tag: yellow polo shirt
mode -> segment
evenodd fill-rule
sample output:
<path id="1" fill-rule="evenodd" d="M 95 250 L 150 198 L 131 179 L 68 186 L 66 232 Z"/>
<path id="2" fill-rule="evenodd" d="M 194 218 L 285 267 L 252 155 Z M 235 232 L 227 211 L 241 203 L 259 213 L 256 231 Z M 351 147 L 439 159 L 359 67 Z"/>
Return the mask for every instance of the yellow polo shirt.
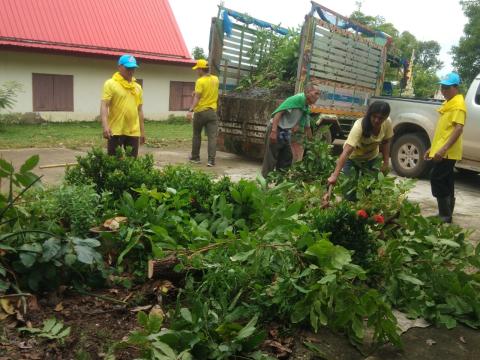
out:
<path id="1" fill-rule="evenodd" d="M 436 128 L 429 155 L 432 159 L 438 150 L 443 147 L 450 137 L 454 129 L 456 124 L 464 125 L 466 117 L 466 107 L 462 94 L 458 94 L 446 102 L 438 109 L 440 116 Z M 461 135 L 456 141 L 447 151 L 444 157 L 445 159 L 461 160 L 463 151 L 463 135 Z"/>
<path id="2" fill-rule="evenodd" d="M 195 85 L 195 93 L 200 94 L 200 99 L 194 109 L 193 108 L 194 112 L 199 112 L 204 111 L 210 108 L 216 111 L 217 107 L 219 85 L 219 81 L 217 76 L 210 74 L 197 78 Z"/>
<path id="3" fill-rule="evenodd" d="M 349 158 L 353 160 L 368 161 L 376 158 L 379 153 L 379 147 L 381 143 L 393 137 L 393 126 L 390 118 L 387 118 L 382 124 L 378 135 L 372 135 L 367 138 L 362 135 L 362 118 L 356 120 L 345 143 L 355 148 Z"/>
<path id="4" fill-rule="evenodd" d="M 138 110 L 138 106 L 143 104 L 143 91 L 140 85 L 134 81 L 132 81 L 133 87 L 128 89 L 121 85 L 121 83 L 113 79 L 108 79 L 104 84 L 102 98 L 104 100 L 110 101 L 108 117 L 108 124 L 113 135 L 141 136 Z"/>

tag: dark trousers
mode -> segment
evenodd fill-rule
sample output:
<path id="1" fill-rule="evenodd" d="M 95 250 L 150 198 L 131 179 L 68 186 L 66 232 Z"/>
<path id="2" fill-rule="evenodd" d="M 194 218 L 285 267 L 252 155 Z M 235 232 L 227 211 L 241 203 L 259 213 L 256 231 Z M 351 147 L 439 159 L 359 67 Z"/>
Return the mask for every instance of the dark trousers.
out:
<path id="1" fill-rule="evenodd" d="M 363 169 L 369 171 L 374 171 L 378 158 L 362 162 L 356 162 L 348 158 L 342 170 L 345 175 L 353 179 L 351 182 L 352 188 L 348 189 L 344 195 L 345 199 L 351 201 L 356 201 L 357 199 L 356 189 L 360 176 L 359 172 Z"/>
<path id="2" fill-rule="evenodd" d="M 277 134 L 277 139 L 276 143 L 270 143 L 270 136 L 272 129 L 272 124 L 268 124 L 265 139 L 265 150 L 262 168 L 262 176 L 265 177 L 273 170 L 280 170 L 289 168 L 292 164 L 293 158 L 291 148 L 291 142 L 290 137 L 282 136 L 279 128 Z"/>
<path id="3" fill-rule="evenodd" d="M 215 163 L 216 152 L 217 122 L 217 117 L 216 113 L 213 109 L 209 109 L 198 113 L 194 113 L 193 124 L 192 150 L 191 157 L 192 160 L 200 160 L 201 135 L 203 128 L 205 128 L 208 140 L 208 162 Z"/>
<path id="4" fill-rule="evenodd" d="M 127 147 L 131 147 L 131 152 L 127 154 L 134 157 L 138 157 L 139 141 L 139 137 L 122 135 L 115 135 L 108 138 L 107 147 L 108 155 L 116 155 L 116 151 L 117 147 L 121 147 L 126 150 Z"/>
<path id="5" fill-rule="evenodd" d="M 430 178 L 432 195 L 437 198 L 444 198 L 450 196 L 454 196 L 454 166 L 457 160 L 447 159 L 443 159 L 439 162 L 433 162 L 433 166 L 431 171 Z"/>

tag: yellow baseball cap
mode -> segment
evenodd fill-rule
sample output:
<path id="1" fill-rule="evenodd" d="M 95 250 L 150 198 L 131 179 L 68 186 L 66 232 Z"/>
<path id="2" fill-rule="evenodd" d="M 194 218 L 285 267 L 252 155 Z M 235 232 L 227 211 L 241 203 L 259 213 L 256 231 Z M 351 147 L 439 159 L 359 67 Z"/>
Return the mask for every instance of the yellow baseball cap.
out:
<path id="1" fill-rule="evenodd" d="M 198 61 L 197 59 L 196 65 L 193 67 L 192 68 L 193 70 L 200 69 L 204 69 L 208 68 L 208 64 L 207 60 L 203 59 L 199 59 Z"/>

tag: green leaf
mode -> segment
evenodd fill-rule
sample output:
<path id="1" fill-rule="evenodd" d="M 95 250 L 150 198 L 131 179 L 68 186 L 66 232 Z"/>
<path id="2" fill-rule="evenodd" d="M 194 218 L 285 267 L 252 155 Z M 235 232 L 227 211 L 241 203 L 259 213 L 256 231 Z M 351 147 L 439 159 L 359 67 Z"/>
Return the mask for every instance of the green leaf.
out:
<path id="1" fill-rule="evenodd" d="M 46 320 L 43 322 L 43 327 L 42 331 L 45 332 L 50 332 L 54 327 L 57 323 L 57 321 L 55 318 L 51 318 Z"/>
<path id="2" fill-rule="evenodd" d="M 42 248 L 41 244 L 37 243 L 31 243 L 29 244 L 24 244 L 18 248 L 18 250 L 23 251 L 39 253 L 41 253 L 43 249 Z"/>
<path id="3" fill-rule="evenodd" d="M 43 252 L 41 260 L 43 262 L 47 262 L 49 261 L 57 255 L 61 248 L 61 243 L 59 239 L 55 238 L 50 238 L 42 244 L 43 250 Z"/>
<path id="4" fill-rule="evenodd" d="M 153 345 L 154 347 L 160 350 L 170 359 L 174 360 L 177 358 L 176 355 L 176 354 L 170 346 L 163 342 L 157 341 L 153 343 Z"/>
<path id="5" fill-rule="evenodd" d="M 146 330 L 151 334 L 159 332 L 163 323 L 163 319 L 161 316 L 152 314 L 148 316 L 148 321 L 147 325 Z"/>
<path id="6" fill-rule="evenodd" d="M 320 280 L 317 282 L 320 284 L 326 284 L 331 282 L 335 280 L 337 276 L 335 275 L 337 274 L 330 274 L 325 276 Z"/>
<path id="7" fill-rule="evenodd" d="M 25 163 L 21 166 L 20 171 L 22 173 L 24 173 L 33 169 L 38 164 L 39 160 L 39 155 L 34 155 L 25 161 Z"/>
<path id="8" fill-rule="evenodd" d="M 137 320 L 140 325 L 145 328 L 148 326 L 148 316 L 145 312 L 141 311 L 137 313 Z"/>
<path id="9" fill-rule="evenodd" d="M 77 258 L 77 256 L 75 254 L 69 253 L 67 255 L 66 253 L 64 260 L 66 265 L 71 266 L 76 262 Z"/>
<path id="10" fill-rule="evenodd" d="M 237 261 L 241 262 L 246 260 L 252 256 L 256 251 L 257 250 L 253 249 L 251 250 L 246 252 L 242 252 L 230 257 L 230 260 L 234 262 L 238 262 Z"/>
<path id="11" fill-rule="evenodd" d="M 255 331 L 256 330 L 255 326 L 258 319 L 258 315 L 255 315 L 238 333 L 236 337 L 237 340 L 241 340 L 247 338 L 252 335 Z"/>
<path id="12" fill-rule="evenodd" d="M 193 322 L 192 314 L 188 308 L 181 308 L 180 311 L 180 313 L 183 319 L 189 323 L 192 324 Z"/>
<path id="13" fill-rule="evenodd" d="M 132 235 L 134 230 L 133 228 L 129 228 L 127 234 L 126 241 L 128 241 L 128 245 L 127 246 L 120 254 L 117 260 L 117 264 L 119 265 L 122 263 L 124 256 L 128 254 L 133 247 L 139 242 L 140 238 L 140 236 L 134 236 L 132 239 Z"/>
<path id="14" fill-rule="evenodd" d="M 2 250 L 6 250 L 14 252 L 16 252 L 15 248 L 11 247 L 11 246 L 3 244 L 0 243 L 0 249 Z"/>
<path id="15" fill-rule="evenodd" d="M 230 192 L 231 192 L 232 197 L 236 202 L 240 204 L 242 201 L 241 196 L 238 190 L 234 188 L 231 188 Z"/>
<path id="16" fill-rule="evenodd" d="M 79 238 L 72 238 L 73 243 L 77 245 L 88 246 L 94 248 L 95 248 L 101 245 L 101 244 L 97 239 L 89 238 L 83 238 L 85 239 Z"/>
<path id="17" fill-rule="evenodd" d="M 95 253 L 97 252 L 90 247 L 79 245 L 75 245 L 74 248 L 77 255 L 77 257 L 78 261 L 89 265 L 93 264 L 96 258 Z"/>
<path id="18" fill-rule="evenodd" d="M 7 172 L 7 173 L 12 174 L 14 172 L 14 168 L 12 164 L 1 158 L 0 159 L 0 168 Z"/>
<path id="19" fill-rule="evenodd" d="M 35 264 L 37 255 L 34 253 L 28 252 L 24 252 L 19 255 L 21 262 L 25 267 L 29 268 Z"/>
<path id="20" fill-rule="evenodd" d="M 424 285 L 424 283 L 419 279 L 407 274 L 403 272 L 401 272 L 398 274 L 398 278 L 407 282 L 417 285 Z"/>
<path id="21" fill-rule="evenodd" d="M 1 278 L 0 281 L 0 291 L 3 292 L 9 289 L 11 284 L 9 282 L 5 281 L 4 282 Z"/>
<path id="22" fill-rule="evenodd" d="M 359 318 L 355 316 L 353 319 L 352 326 L 352 330 L 354 331 L 355 335 L 358 339 L 363 339 L 364 334 L 364 330 L 362 320 Z"/>
<path id="23" fill-rule="evenodd" d="M 447 245 L 448 246 L 457 248 L 460 247 L 460 244 L 452 240 L 446 239 L 439 239 L 438 243 L 443 245 Z"/>

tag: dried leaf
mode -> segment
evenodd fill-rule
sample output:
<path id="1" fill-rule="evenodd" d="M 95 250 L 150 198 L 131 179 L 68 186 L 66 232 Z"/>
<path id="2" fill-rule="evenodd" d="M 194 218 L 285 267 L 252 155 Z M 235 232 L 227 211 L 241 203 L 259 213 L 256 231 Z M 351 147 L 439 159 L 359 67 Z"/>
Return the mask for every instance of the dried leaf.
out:
<path id="1" fill-rule="evenodd" d="M 432 339 L 427 339 L 426 342 L 427 345 L 431 346 L 436 344 L 436 341 Z"/>
<path id="2" fill-rule="evenodd" d="M 64 310 L 63 303 L 61 302 L 59 303 L 55 306 L 54 311 L 59 312 L 60 312 Z"/>
<path id="3" fill-rule="evenodd" d="M 462 343 L 466 344 L 467 343 L 464 337 L 462 335 L 459 339 Z"/>
<path id="4" fill-rule="evenodd" d="M 153 307 L 151 306 L 153 305 L 147 305 L 145 306 L 139 306 L 132 309 L 130 311 L 135 313 L 136 312 L 147 310 L 148 310 Z"/>
<path id="5" fill-rule="evenodd" d="M 13 307 L 8 299 L 7 299 L 4 298 L 0 299 L 0 305 L 4 312 L 10 315 L 16 314 L 15 313 L 15 308 Z"/>

